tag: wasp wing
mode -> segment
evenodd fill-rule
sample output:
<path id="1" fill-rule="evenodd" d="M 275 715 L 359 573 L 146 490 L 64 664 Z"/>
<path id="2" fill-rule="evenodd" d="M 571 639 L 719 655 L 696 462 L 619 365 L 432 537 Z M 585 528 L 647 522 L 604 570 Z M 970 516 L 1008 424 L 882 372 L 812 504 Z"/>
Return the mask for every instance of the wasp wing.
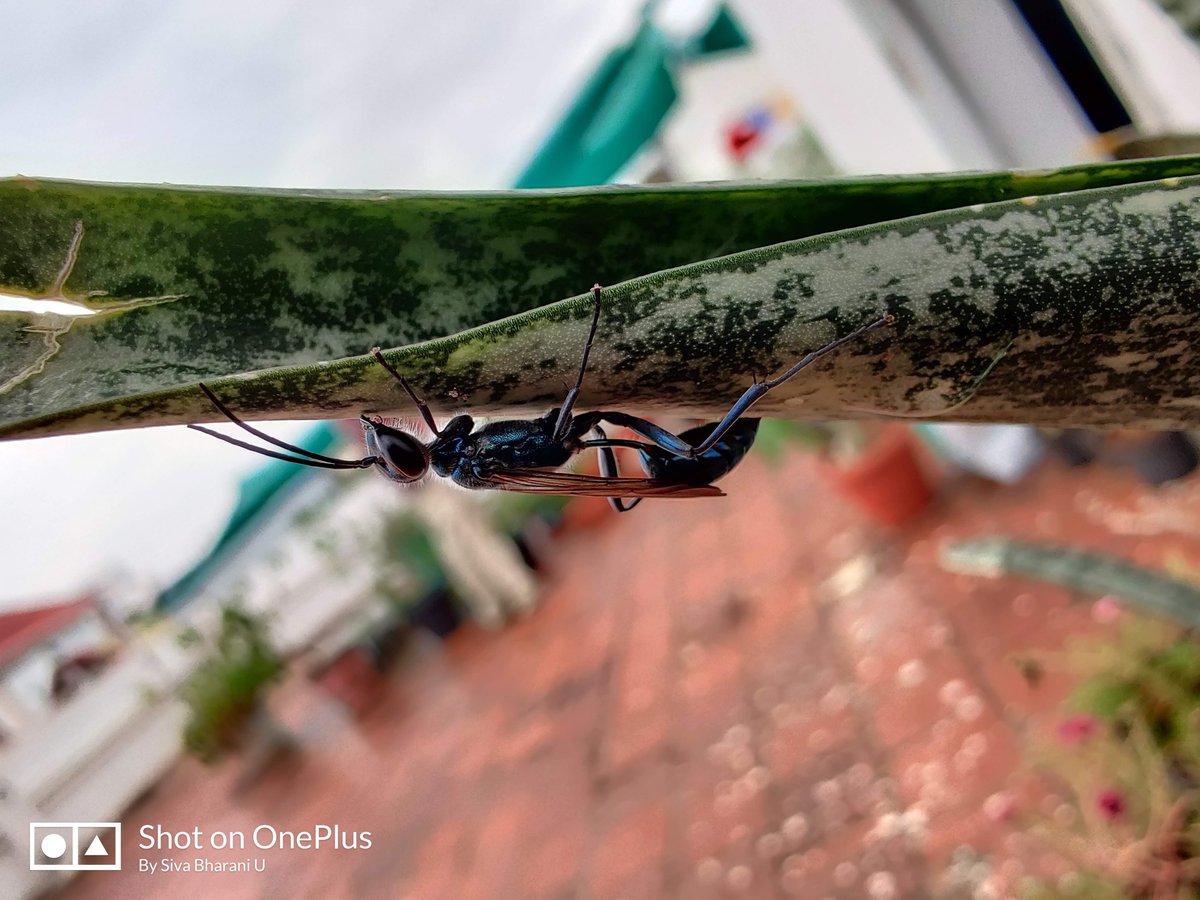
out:
<path id="1" fill-rule="evenodd" d="M 554 470 L 526 469 L 500 469 L 493 472 L 486 480 L 493 488 L 523 493 L 586 496 L 609 498 L 685 498 L 725 496 L 724 492 L 714 485 L 697 486 L 667 483 L 647 478 L 589 476 Z"/>

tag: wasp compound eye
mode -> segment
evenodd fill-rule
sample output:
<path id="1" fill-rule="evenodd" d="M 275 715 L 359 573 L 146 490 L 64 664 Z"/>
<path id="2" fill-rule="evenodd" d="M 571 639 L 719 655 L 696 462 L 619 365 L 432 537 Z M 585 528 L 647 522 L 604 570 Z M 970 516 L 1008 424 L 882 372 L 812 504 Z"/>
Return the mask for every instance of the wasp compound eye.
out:
<path id="1" fill-rule="evenodd" d="M 390 430 L 378 434 L 379 448 L 386 462 L 407 480 L 415 480 L 423 476 L 428 466 L 425 447 L 415 438 L 402 432 Z"/>
<path id="2" fill-rule="evenodd" d="M 429 465 L 427 448 L 414 436 L 364 415 L 359 418 L 363 429 L 364 440 L 369 455 L 374 458 L 379 471 L 395 482 L 413 482 L 423 477 Z"/>

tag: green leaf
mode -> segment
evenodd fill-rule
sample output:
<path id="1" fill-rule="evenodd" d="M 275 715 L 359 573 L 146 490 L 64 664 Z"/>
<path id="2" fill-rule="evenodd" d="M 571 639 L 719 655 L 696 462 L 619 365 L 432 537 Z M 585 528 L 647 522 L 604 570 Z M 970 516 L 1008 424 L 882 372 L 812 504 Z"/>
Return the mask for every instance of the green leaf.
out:
<path id="1" fill-rule="evenodd" d="M 1136 685 L 1126 680 L 1108 676 L 1097 676 L 1087 680 L 1077 688 L 1071 698 L 1071 706 L 1109 721 L 1117 716 L 1126 705 L 1137 697 Z"/>
<path id="2" fill-rule="evenodd" d="M 1004 537 L 985 537 L 950 543 L 941 550 L 940 562 L 947 570 L 990 577 L 1005 575 L 1030 578 L 1094 596 L 1111 595 L 1154 615 L 1164 616 L 1188 627 L 1200 627 L 1200 587 L 1112 555 L 1085 551 L 1071 547 L 1022 541 Z"/>
<path id="3" fill-rule="evenodd" d="M 769 419 L 760 424 L 753 446 L 756 452 L 765 457 L 773 467 L 782 462 L 787 451 L 798 446 L 813 450 L 820 450 L 828 445 L 831 435 L 823 426 L 777 419 Z"/>
<path id="4" fill-rule="evenodd" d="M 1193 684 L 1200 676 L 1200 646 L 1190 642 L 1179 642 L 1166 647 L 1161 654 L 1162 664 L 1175 683 L 1182 683 Z"/>
<path id="5" fill-rule="evenodd" d="M 482 194 L 346 193 L 113 186 L 13 179 L 0 182 L 0 293 L 80 303 L 96 314 L 75 319 L 0 312 L 0 437 L 28 436 L 220 419 L 194 385 L 203 379 L 245 418 L 323 418 L 408 409 L 388 375 L 364 353 L 375 344 L 400 348 L 388 356 L 440 412 L 540 410 L 559 402 L 579 360 L 593 280 L 610 285 L 582 404 L 703 415 L 722 413 L 756 375 L 778 371 L 806 352 L 890 311 L 899 325 L 849 346 L 762 400 L 762 412 L 796 418 L 831 418 L 882 413 L 984 421 L 1180 425 L 1197 421 L 1197 285 L 1200 280 L 1200 179 L 1200 160 L 1193 158 L 1080 167 L 1050 172 Z"/>

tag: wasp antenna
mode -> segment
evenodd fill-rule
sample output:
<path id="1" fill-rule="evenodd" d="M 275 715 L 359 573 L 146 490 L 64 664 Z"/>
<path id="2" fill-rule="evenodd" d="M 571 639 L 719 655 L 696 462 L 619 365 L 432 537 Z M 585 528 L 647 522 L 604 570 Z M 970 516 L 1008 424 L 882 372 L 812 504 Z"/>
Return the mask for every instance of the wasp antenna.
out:
<path id="1" fill-rule="evenodd" d="M 288 455 L 256 446 L 200 425 L 191 424 L 187 427 L 223 441 L 258 454 L 283 461 L 317 468 L 334 469 L 355 469 L 366 468 L 374 465 L 378 458 L 373 456 L 357 460 L 336 460 L 331 458 L 327 461 Z"/>
<path id="2" fill-rule="evenodd" d="M 237 416 L 204 384 L 197 385 L 219 412 L 237 426 L 266 442 L 300 456 L 330 464 L 339 468 L 347 467 L 348 461 L 307 450 L 280 440 L 244 422 Z M 224 439 L 231 443 L 237 443 L 221 435 L 198 426 L 189 426 Z M 352 467 L 360 467 L 355 463 Z"/>
<path id="3" fill-rule="evenodd" d="M 423 420 L 435 436 L 439 437 L 443 434 L 438 427 L 431 411 L 427 403 L 419 397 L 399 372 L 386 361 L 379 347 L 373 347 L 370 353 L 375 359 L 399 384 L 410 399 L 417 407 Z"/>

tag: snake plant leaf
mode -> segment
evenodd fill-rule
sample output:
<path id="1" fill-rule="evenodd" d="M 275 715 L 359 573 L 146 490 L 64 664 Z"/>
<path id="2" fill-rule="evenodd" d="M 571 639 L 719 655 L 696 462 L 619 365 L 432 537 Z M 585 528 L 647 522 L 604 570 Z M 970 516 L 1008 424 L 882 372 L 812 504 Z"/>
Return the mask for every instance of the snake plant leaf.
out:
<path id="1" fill-rule="evenodd" d="M 941 551 L 941 563 L 947 570 L 990 577 L 1013 575 L 1060 585 L 1076 591 L 1097 596 L 1112 595 L 1149 613 L 1170 618 L 1188 627 L 1200 627 L 1200 590 L 1194 585 L 1117 557 L 1066 547 L 1044 545 L 1001 537 L 989 537 L 956 542 L 948 545 Z"/>
<path id="2" fill-rule="evenodd" d="M 0 294 L 73 303 L 91 316 L 0 312 L 0 438 L 219 419 L 195 385 L 204 380 L 246 419 L 334 417 L 405 409 L 402 393 L 366 352 L 374 345 L 396 348 L 387 357 L 440 412 L 513 413 L 555 404 L 573 379 L 590 312 L 589 284 L 606 282 L 601 324 L 582 404 L 705 416 L 723 412 L 753 378 L 778 371 L 815 347 L 890 312 L 898 324 L 848 346 L 762 400 L 762 412 L 804 419 L 886 414 L 963 420 L 1178 426 L 1200 419 L 1196 349 L 1200 328 L 1200 158 L 1102 164 L 1043 172 L 470 194 L 312 192 L 103 185 L 19 179 L 0 180 Z"/>

